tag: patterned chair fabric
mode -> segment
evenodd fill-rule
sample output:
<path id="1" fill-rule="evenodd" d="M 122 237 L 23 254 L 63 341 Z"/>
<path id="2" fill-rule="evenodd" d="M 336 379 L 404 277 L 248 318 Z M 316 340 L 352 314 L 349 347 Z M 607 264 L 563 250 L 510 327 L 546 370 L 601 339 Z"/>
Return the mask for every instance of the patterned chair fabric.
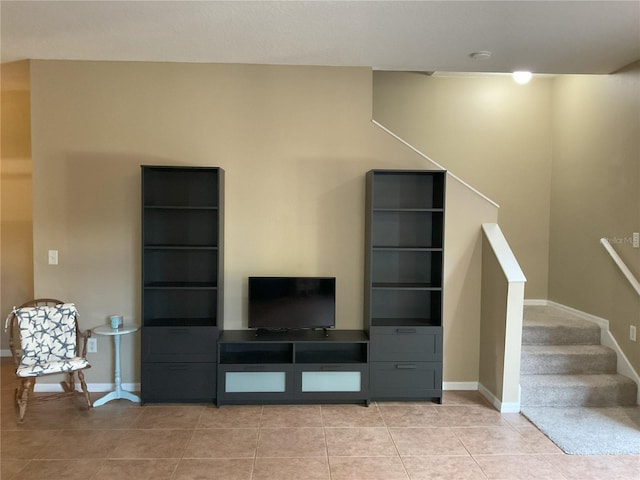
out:
<path id="1" fill-rule="evenodd" d="M 73 303 L 66 303 L 53 306 L 40 306 L 19 308 L 14 310 L 18 324 L 22 353 L 19 365 L 15 374 L 20 377 L 37 377 L 48 374 L 57 373 L 67 373 L 86 368 L 90 365 L 86 359 L 78 356 L 77 348 L 76 327 L 77 310 Z"/>

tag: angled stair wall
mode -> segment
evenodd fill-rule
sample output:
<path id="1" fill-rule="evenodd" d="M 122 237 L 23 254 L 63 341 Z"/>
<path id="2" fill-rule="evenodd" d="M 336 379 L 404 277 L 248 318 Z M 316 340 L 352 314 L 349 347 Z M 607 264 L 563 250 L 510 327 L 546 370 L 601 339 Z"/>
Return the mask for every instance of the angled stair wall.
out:
<path id="1" fill-rule="evenodd" d="M 616 353 L 608 347 L 600 345 L 600 326 L 554 306 L 525 306 L 524 311 L 520 383 L 521 387 L 521 406 L 618 406 L 635 405 L 637 397 L 637 384 L 632 380 L 616 373 Z"/>

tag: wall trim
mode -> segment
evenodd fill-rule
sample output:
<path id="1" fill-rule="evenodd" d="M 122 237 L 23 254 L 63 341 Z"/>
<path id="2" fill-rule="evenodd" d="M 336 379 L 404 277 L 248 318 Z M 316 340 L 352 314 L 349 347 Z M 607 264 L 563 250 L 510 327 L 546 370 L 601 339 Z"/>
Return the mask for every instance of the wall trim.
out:
<path id="1" fill-rule="evenodd" d="M 88 383 L 87 386 L 90 394 L 93 393 L 104 393 L 112 391 L 115 389 L 115 385 L 111 383 Z M 56 392 L 63 392 L 63 388 L 60 384 L 46 383 L 36 383 L 34 386 L 34 392 L 46 392 L 51 393 Z M 140 383 L 123 383 L 121 386 L 124 390 L 136 392 L 140 391 Z M 77 381 L 76 384 L 76 391 L 81 392 L 81 388 Z"/>
<path id="2" fill-rule="evenodd" d="M 443 390 L 448 390 L 453 391 L 457 390 L 464 391 L 478 391 L 478 382 L 443 382 Z M 56 383 L 36 383 L 33 390 L 36 392 L 62 392 L 63 390 L 60 384 Z M 111 383 L 87 383 L 89 393 L 108 392 L 115 389 L 115 385 Z M 124 390 L 136 392 L 140 391 L 140 383 L 123 383 L 122 387 Z M 81 391 L 78 384 L 76 390 Z"/>
<path id="3" fill-rule="evenodd" d="M 11 352 L 9 349 L 0 349 L 0 357 L 12 357 Z"/>
<path id="4" fill-rule="evenodd" d="M 635 370 L 622 350 L 618 343 L 609 330 L 609 321 L 605 319 L 571 307 L 549 300 L 525 300 L 525 305 L 540 306 L 552 306 L 570 313 L 597 324 L 601 330 L 601 344 L 610 348 L 616 353 L 617 359 L 617 373 L 630 378 L 638 385 L 637 404 L 640 405 L 640 375 Z"/>
<path id="5" fill-rule="evenodd" d="M 491 393 L 491 391 L 481 384 L 478 384 L 478 392 L 495 408 L 502 413 L 520 413 L 520 388 L 518 388 L 518 402 L 502 402 L 496 397 Z"/>
<path id="6" fill-rule="evenodd" d="M 457 390 L 472 391 L 478 391 L 478 382 L 443 382 L 443 390 L 448 390 L 453 391 Z"/>
<path id="7" fill-rule="evenodd" d="M 540 299 L 525 299 L 524 301 L 524 305 L 527 306 L 545 306 L 549 305 L 549 304 L 548 300 Z"/>

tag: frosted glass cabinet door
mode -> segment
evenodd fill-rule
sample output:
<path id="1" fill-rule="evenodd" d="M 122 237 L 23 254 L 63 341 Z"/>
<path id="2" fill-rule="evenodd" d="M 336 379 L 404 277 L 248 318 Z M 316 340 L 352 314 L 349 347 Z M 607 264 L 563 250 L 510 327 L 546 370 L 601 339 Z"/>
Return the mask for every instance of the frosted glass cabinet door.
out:
<path id="1" fill-rule="evenodd" d="M 269 392 L 277 393 L 286 391 L 286 372 L 225 372 L 225 393 L 251 393 L 258 392 L 260 393 Z"/>
<path id="2" fill-rule="evenodd" d="M 362 390 L 361 372 L 357 371 L 347 372 L 332 372 L 312 371 L 310 372 L 302 372 L 302 392 L 358 392 Z"/>

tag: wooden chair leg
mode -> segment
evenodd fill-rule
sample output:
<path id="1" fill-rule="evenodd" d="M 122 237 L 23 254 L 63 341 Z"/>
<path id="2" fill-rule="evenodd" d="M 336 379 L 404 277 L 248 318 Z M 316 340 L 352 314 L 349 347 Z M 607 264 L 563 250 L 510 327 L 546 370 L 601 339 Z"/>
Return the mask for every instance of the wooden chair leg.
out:
<path id="1" fill-rule="evenodd" d="M 69 372 L 68 377 L 68 391 L 71 392 L 75 391 L 75 379 L 74 372 Z"/>
<path id="2" fill-rule="evenodd" d="M 26 377 L 21 380 L 20 386 L 16 393 L 16 400 L 18 405 L 19 413 L 19 421 L 22 422 L 26 413 L 27 405 L 28 401 L 29 393 L 32 387 L 33 381 L 32 377 Z"/>
<path id="3" fill-rule="evenodd" d="M 79 380 L 80 380 L 82 390 L 87 403 L 89 410 L 92 406 L 92 404 L 89 393 L 87 385 L 85 381 L 83 372 L 80 369 L 78 372 L 77 370 Z"/>

